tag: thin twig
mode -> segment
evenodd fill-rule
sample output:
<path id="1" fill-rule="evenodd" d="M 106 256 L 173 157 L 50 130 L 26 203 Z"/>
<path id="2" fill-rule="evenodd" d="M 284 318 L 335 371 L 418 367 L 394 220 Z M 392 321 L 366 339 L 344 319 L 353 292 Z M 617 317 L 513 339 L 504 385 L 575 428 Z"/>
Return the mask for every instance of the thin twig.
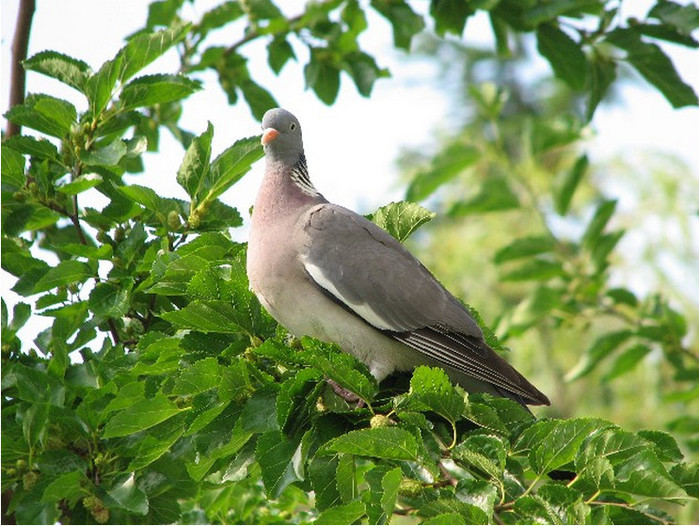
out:
<path id="1" fill-rule="evenodd" d="M 17 20 L 12 48 L 11 81 L 9 107 L 11 108 L 24 102 L 25 97 L 26 73 L 22 64 L 27 56 L 28 44 L 33 16 L 35 11 L 35 0 L 21 0 L 18 12 Z M 11 137 L 17 135 L 21 132 L 21 126 L 8 120 L 6 132 L 6 137 Z"/>

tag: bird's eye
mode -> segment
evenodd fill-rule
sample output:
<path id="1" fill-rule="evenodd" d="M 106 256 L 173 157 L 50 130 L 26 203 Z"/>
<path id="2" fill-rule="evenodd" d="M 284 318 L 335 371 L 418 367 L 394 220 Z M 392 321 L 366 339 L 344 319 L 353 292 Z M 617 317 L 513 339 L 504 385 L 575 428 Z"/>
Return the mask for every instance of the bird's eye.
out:
<path id="1" fill-rule="evenodd" d="M 295 123 L 291 123 L 290 128 L 291 131 L 294 131 L 296 129 L 296 125 Z"/>

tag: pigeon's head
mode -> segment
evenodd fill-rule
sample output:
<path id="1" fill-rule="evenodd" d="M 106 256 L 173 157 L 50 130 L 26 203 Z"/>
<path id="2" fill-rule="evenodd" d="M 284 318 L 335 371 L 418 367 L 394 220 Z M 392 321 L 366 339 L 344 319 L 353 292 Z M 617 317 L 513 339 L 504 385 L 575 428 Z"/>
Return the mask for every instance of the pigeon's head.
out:
<path id="1" fill-rule="evenodd" d="M 271 154 L 276 158 L 280 160 L 287 160 L 294 164 L 303 153 L 303 149 L 301 129 L 299 122 L 293 114 L 281 108 L 274 108 L 266 112 L 262 120 L 262 137 L 261 141 L 267 154 Z"/>

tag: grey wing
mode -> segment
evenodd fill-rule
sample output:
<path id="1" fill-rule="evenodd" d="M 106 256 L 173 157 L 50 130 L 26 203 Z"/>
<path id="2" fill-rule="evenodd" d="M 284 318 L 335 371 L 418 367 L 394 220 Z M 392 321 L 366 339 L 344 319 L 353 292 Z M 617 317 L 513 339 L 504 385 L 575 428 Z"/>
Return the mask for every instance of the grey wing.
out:
<path id="1" fill-rule="evenodd" d="M 305 223 L 306 245 L 302 255 L 302 261 L 309 276 L 324 293 L 376 329 L 441 363 L 474 378 L 490 383 L 508 396 L 534 404 L 547 404 L 549 400 L 484 342 L 481 330 L 465 308 L 436 279 L 425 267 L 388 233 L 356 213 L 333 204 L 323 204 L 311 210 Z"/>

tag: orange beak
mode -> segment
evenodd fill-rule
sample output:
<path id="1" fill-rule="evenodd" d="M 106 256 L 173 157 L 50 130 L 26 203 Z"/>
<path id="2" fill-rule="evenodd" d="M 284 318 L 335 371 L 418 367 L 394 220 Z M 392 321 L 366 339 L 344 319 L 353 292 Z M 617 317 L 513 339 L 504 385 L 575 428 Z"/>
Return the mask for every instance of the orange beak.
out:
<path id="1" fill-rule="evenodd" d="M 276 129 L 272 128 L 267 128 L 263 130 L 261 141 L 263 146 L 268 144 L 278 137 L 279 133 Z"/>

